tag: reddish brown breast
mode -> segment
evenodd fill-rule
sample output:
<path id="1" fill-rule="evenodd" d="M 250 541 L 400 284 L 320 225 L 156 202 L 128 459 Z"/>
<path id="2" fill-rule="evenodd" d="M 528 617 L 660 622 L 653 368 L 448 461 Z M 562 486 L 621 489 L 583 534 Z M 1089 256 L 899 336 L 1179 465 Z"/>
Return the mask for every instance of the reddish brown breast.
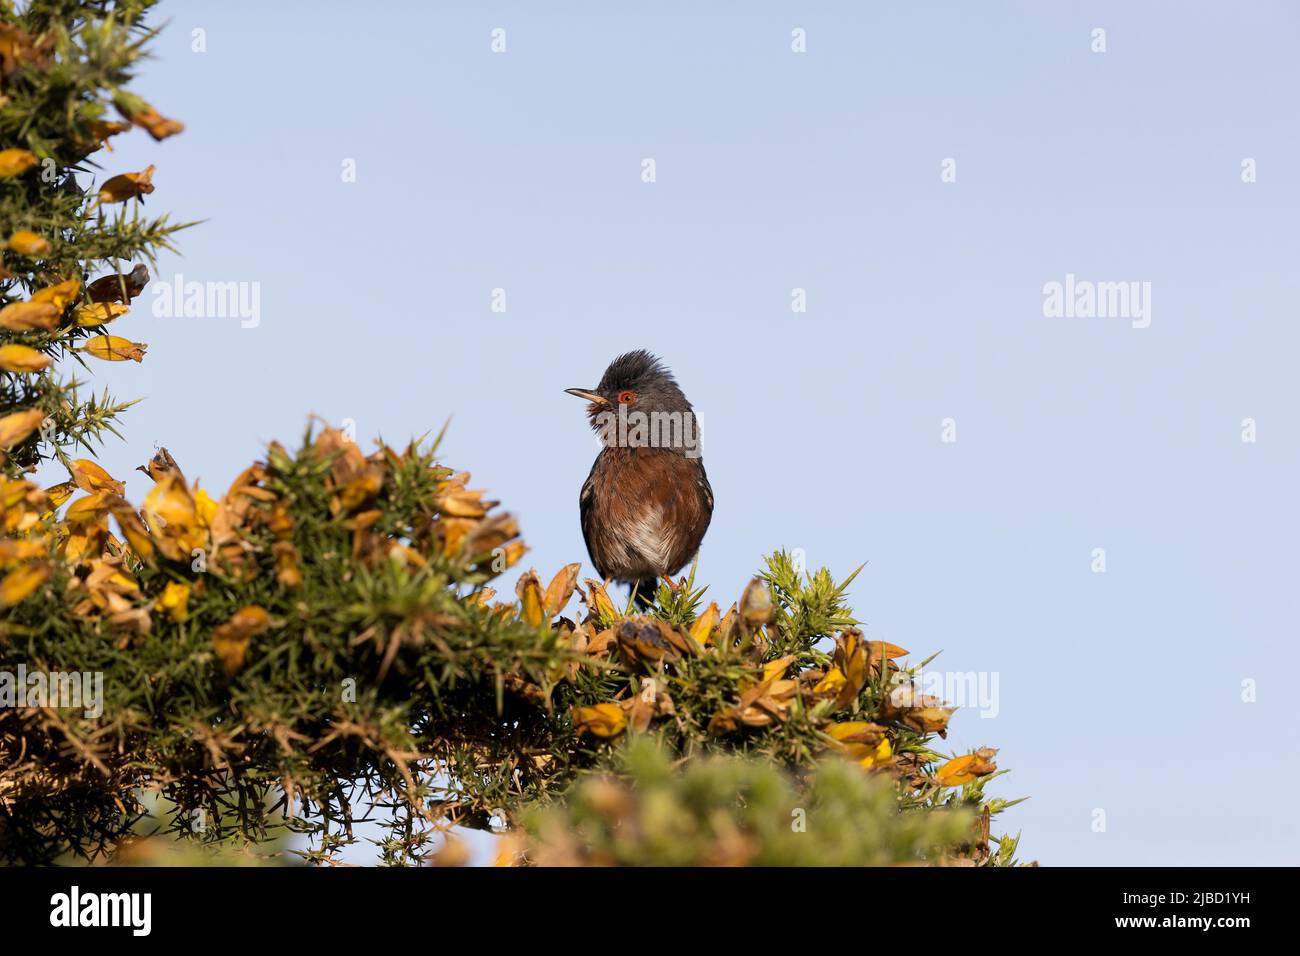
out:
<path id="1" fill-rule="evenodd" d="M 697 551 L 711 518 L 712 494 L 701 462 L 661 448 L 603 448 L 582 491 L 582 527 L 593 563 L 603 576 L 622 580 L 637 580 L 677 573 Z"/>

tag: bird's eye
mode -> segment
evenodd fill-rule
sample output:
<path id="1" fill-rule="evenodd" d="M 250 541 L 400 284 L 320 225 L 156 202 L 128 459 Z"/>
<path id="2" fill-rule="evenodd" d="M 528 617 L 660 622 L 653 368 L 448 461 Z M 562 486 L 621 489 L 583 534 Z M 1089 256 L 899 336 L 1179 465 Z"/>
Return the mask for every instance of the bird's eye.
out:
<path id="1" fill-rule="evenodd" d="M 618 395 L 618 403 L 625 405 L 632 405 L 636 400 L 636 393 L 630 390 L 623 390 Z"/>

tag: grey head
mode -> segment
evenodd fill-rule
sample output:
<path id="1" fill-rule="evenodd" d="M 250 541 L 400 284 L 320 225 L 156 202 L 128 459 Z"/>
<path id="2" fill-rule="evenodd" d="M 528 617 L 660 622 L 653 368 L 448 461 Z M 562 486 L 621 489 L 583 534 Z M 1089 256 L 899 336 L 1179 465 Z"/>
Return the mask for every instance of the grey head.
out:
<path id="1" fill-rule="evenodd" d="M 678 451 L 698 450 L 698 428 L 692 407 L 671 372 L 658 357 L 642 348 L 620 355 L 612 361 L 595 387 L 566 389 L 566 393 L 588 400 L 588 413 L 593 429 L 600 433 L 606 433 L 621 417 L 632 425 L 645 420 L 655 447 L 670 447 Z M 653 441 L 654 437 L 662 437 L 663 441 Z M 634 413 L 641 413 L 645 418 L 639 418 Z M 625 424 L 621 432 L 629 431 Z"/>

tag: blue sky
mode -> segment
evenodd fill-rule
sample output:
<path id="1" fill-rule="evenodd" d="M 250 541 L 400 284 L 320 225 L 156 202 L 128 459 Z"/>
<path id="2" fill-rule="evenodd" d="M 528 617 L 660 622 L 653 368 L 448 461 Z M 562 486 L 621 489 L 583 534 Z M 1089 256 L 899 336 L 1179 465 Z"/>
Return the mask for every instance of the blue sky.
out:
<path id="1" fill-rule="evenodd" d="M 1002 819 L 1044 865 L 1296 863 L 1297 718 L 1288 682 L 1298 678 L 1297 423 L 1298 179 L 1296 7 L 1280 3 L 685 3 L 161 4 L 169 23 L 135 88 L 189 129 L 160 146 L 135 133 L 104 155 L 107 174 L 158 164 L 148 208 L 208 222 L 183 234 L 157 278 L 258 283 L 261 321 L 155 316 L 140 306 L 115 331 L 150 344 L 145 363 L 94 367 L 120 397 L 143 397 L 101 459 L 139 501 L 149 481 L 129 470 L 165 444 L 191 477 L 220 492 L 270 439 L 297 440 L 311 413 L 397 443 L 450 422 L 444 455 L 517 513 L 543 576 L 584 555 L 576 500 L 596 448 L 569 386 L 593 384 L 614 354 L 643 346 L 664 356 L 698 411 L 717 506 L 698 569 L 718 601 L 732 601 L 768 551 L 794 547 L 841 575 L 868 561 L 850 594 L 869 636 L 939 657 L 937 669 L 998 673 L 998 717 L 958 712 L 951 747 L 1000 746 L 999 795 L 1032 797 Z M 1043 287 L 1068 275 L 1095 282 L 1150 282 L 1150 320 L 1045 317 Z M 793 29 L 806 30 L 807 53 L 791 52 Z M 807 312 L 791 311 L 794 288 L 806 289 Z M 491 52 L 493 29 L 505 29 L 506 53 Z M 490 309 L 495 288 L 506 289 L 507 312 Z M 1242 442 L 1244 418 L 1256 420 L 1257 441 Z M 655 160 L 656 182 L 642 182 L 643 159 Z M 940 441 L 948 417 L 958 440 Z"/>

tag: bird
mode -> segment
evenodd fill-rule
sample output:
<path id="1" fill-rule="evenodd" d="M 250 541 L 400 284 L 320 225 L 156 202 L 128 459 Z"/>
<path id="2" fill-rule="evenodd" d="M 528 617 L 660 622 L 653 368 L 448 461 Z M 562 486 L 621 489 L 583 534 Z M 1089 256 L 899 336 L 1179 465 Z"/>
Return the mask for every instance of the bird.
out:
<path id="1" fill-rule="evenodd" d="M 695 412 L 671 372 L 659 358 L 642 348 L 620 355 L 610 363 L 596 387 L 564 389 L 566 393 L 586 400 L 591 427 L 600 435 L 602 445 L 579 495 L 580 523 L 590 560 L 602 578 L 628 584 L 641 611 L 653 606 L 659 580 L 677 573 L 695 556 L 710 523 L 714 505 L 713 493 L 703 464 Z"/>

